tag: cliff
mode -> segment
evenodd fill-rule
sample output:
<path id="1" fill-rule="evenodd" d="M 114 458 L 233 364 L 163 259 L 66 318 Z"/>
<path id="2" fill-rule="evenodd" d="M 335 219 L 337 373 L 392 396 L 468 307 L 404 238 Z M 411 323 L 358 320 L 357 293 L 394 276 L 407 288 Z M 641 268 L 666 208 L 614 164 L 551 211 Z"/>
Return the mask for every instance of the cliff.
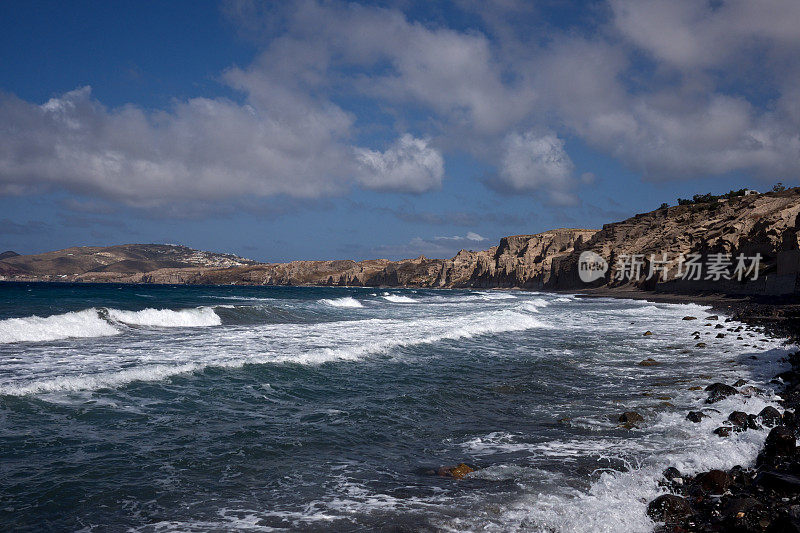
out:
<path id="1" fill-rule="evenodd" d="M 615 287 L 623 284 L 640 289 L 680 292 L 710 291 L 728 294 L 789 294 L 797 292 L 800 267 L 800 188 L 784 191 L 660 209 L 605 226 L 600 230 L 563 228 L 532 235 L 519 235 L 502 238 L 498 246 L 482 251 L 461 250 L 451 259 L 429 259 L 422 256 L 401 261 L 367 260 L 296 261 L 288 263 L 260 263 L 228 254 L 216 254 L 173 245 L 124 245 L 105 248 L 93 247 L 74 248 L 37 255 L 9 255 L 0 260 L 0 279 L 19 281 L 51 281 L 198 284 L 382 286 L 460 288 L 521 288 L 581 290 L 591 286 Z M 762 257 L 756 281 L 720 280 L 675 280 L 679 257 L 696 253 L 706 257 L 718 253 Z M 589 285 L 580 280 L 579 257 L 588 250 L 604 257 L 610 267 L 605 276 Z M 641 280 L 617 280 L 619 259 L 636 254 L 643 259 Z M 654 276 L 646 280 L 651 254 L 658 258 L 667 253 L 667 282 Z"/>

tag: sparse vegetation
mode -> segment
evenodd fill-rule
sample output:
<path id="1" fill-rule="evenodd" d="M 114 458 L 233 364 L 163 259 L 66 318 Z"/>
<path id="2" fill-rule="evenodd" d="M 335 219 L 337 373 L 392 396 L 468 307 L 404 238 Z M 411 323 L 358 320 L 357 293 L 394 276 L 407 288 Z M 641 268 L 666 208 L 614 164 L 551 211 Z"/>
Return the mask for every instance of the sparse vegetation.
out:
<path id="1" fill-rule="evenodd" d="M 720 195 L 714 195 L 710 193 L 702 194 L 696 194 L 690 199 L 678 198 L 678 205 L 685 205 L 702 204 L 716 202 L 721 199 L 731 199 L 737 197 L 746 196 L 748 189 L 731 190 L 727 193 Z"/>
<path id="2" fill-rule="evenodd" d="M 660 205 L 659 209 L 666 209 L 670 207 L 668 203 L 665 202 Z"/>
<path id="3" fill-rule="evenodd" d="M 777 184 L 773 186 L 772 191 L 775 192 L 784 192 L 786 189 L 782 182 L 778 182 Z"/>

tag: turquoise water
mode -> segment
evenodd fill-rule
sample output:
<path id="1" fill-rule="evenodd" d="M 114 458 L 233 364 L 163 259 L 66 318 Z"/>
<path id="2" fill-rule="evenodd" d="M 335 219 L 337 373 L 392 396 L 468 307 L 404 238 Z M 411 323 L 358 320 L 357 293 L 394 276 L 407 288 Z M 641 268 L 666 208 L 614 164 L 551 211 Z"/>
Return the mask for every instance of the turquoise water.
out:
<path id="1" fill-rule="evenodd" d="M 519 292 L 243 287 L 4 284 L 0 286 L 0 527 L 5 530 L 168 531 L 349 531 L 372 530 L 401 531 L 523 530 L 544 531 L 648 531 L 654 526 L 644 514 L 647 499 L 659 493 L 658 471 L 671 464 L 688 471 L 752 462 L 765 435 L 754 430 L 726 440 L 709 434 L 733 408 L 751 412 L 775 401 L 770 389 L 760 396 L 732 398 L 717 405 L 721 412 L 698 424 L 685 422 L 686 409 L 699 407 L 709 380 L 762 379 L 778 371 L 784 347 L 758 333 L 740 342 L 731 334 L 720 340 L 704 321 L 681 321 L 683 315 L 708 316 L 702 307 Z M 431 475 L 428 470 L 465 461 L 480 469 L 461 481 Z M 632 408 L 646 416 L 645 428 L 620 428 L 615 418 Z M 699 328 L 705 336 L 706 348 L 696 348 L 691 333 Z M 635 364 L 647 356 L 660 361 L 656 367 Z"/>

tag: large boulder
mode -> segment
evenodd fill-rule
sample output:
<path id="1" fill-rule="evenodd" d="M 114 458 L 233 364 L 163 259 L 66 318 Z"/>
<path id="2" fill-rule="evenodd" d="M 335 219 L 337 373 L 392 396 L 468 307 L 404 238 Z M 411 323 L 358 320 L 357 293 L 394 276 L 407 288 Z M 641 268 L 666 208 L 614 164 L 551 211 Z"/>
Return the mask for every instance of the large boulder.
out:
<path id="1" fill-rule="evenodd" d="M 695 513 L 686 498 L 671 494 L 666 494 L 658 497 L 649 503 L 647 513 L 650 518 L 657 522 L 674 523 Z"/>
<path id="2" fill-rule="evenodd" d="M 722 383 L 714 383 L 706 387 L 705 391 L 709 393 L 706 403 L 715 403 L 727 397 L 738 393 L 737 389 L 729 385 Z"/>
<path id="3" fill-rule="evenodd" d="M 767 406 L 760 412 L 758 416 L 762 424 L 768 427 L 776 426 L 781 424 L 782 420 L 782 415 L 776 408 L 771 406 Z"/>
<path id="4" fill-rule="evenodd" d="M 724 471 L 714 469 L 699 475 L 695 478 L 695 482 L 704 492 L 717 495 L 725 492 L 731 484 L 732 481 L 730 475 Z"/>

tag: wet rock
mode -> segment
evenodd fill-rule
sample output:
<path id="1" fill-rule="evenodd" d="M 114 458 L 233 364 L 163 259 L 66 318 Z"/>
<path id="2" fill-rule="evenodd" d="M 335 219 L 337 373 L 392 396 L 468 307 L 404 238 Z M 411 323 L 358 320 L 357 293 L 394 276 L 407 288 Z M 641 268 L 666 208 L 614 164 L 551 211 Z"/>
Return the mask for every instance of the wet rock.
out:
<path id="1" fill-rule="evenodd" d="M 711 315 L 706 317 L 706 320 L 717 320 L 719 319 L 718 315 Z"/>
<path id="2" fill-rule="evenodd" d="M 739 432 L 748 429 L 748 414 L 741 411 L 735 411 L 729 414 L 728 420 L 732 423 L 735 432 L 736 431 Z"/>
<path id="3" fill-rule="evenodd" d="M 759 420 L 760 419 L 761 423 L 768 427 L 780 425 L 782 421 L 782 417 L 780 412 L 776 408 L 771 406 L 766 406 L 758 415 Z"/>
<path id="4" fill-rule="evenodd" d="M 762 452 L 766 457 L 773 457 L 790 456 L 794 454 L 796 450 L 796 440 L 792 431 L 785 426 L 780 425 L 773 428 L 768 435 L 765 441 L 764 448 Z"/>
<path id="5" fill-rule="evenodd" d="M 731 478 L 727 472 L 715 469 L 699 475 L 695 478 L 695 482 L 701 487 L 704 492 L 717 495 L 725 492 L 731 484 Z"/>
<path id="6" fill-rule="evenodd" d="M 777 492 L 788 493 L 796 493 L 800 492 L 800 477 L 785 473 L 768 471 L 759 473 L 756 477 L 754 481 L 757 485 L 769 490 L 773 490 Z"/>
<path id="7" fill-rule="evenodd" d="M 651 358 L 647 358 L 647 359 L 641 361 L 637 363 L 637 365 L 646 367 L 659 365 L 660 363 L 657 361 Z"/>
<path id="8" fill-rule="evenodd" d="M 739 393 L 735 388 L 723 383 L 715 383 L 705 388 L 709 395 L 705 403 L 715 403 L 727 397 Z"/>
<path id="9" fill-rule="evenodd" d="M 642 335 L 645 336 L 651 336 L 652 334 L 652 332 L 648 330 L 649 331 L 647 331 Z"/>
<path id="10" fill-rule="evenodd" d="M 665 494 L 651 501 L 648 506 L 647 513 L 650 518 L 658 522 L 674 523 L 686 517 L 690 516 L 695 513 L 687 500 L 680 496 L 669 494 Z"/>
<path id="11" fill-rule="evenodd" d="M 684 316 L 682 320 L 687 321 L 692 320 L 696 320 L 697 318 L 693 316 Z"/>
<path id="12" fill-rule="evenodd" d="M 663 478 L 658 484 L 672 490 L 679 490 L 683 487 L 684 481 L 683 477 L 680 471 L 673 467 L 669 467 L 662 472 Z"/>
<path id="13" fill-rule="evenodd" d="M 704 418 L 708 416 L 703 413 L 704 412 L 698 411 L 690 411 L 687 415 L 687 420 L 688 420 L 695 423 L 699 423 Z"/>
<path id="14" fill-rule="evenodd" d="M 721 437 L 729 437 L 731 433 L 732 429 L 730 426 L 722 426 L 717 428 L 712 432 L 715 434 Z"/>
<path id="15" fill-rule="evenodd" d="M 468 474 L 475 471 L 476 469 L 464 463 L 459 463 L 461 464 L 456 465 L 440 467 L 436 472 L 438 476 L 443 477 L 451 477 L 457 479 L 462 479 Z"/>
<path id="16" fill-rule="evenodd" d="M 725 336 L 726 335 L 722 333 L 718 333 L 716 336 L 716 338 L 724 338 Z"/>
<path id="17" fill-rule="evenodd" d="M 748 384 L 746 383 L 748 382 L 743 379 L 739 379 L 731 386 L 735 387 L 739 387 Z"/>
<path id="18" fill-rule="evenodd" d="M 707 346 L 706 343 L 702 342 L 700 342 L 695 345 L 695 346 L 699 348 L 703 348 Z"/>
<path id="19" fill-rule="evenodd" d="M 758 415 L 752 414 L 747 414 L 747 428 L 757 430 L 762 429 Z"/>
<path id="20" fill-rule="evenodd" d="M 669 467 L 664 470 L 662 474 L 665 479 L 671 481 L 677 478 L 681 478 L 683 477 L 681 473 L 677 468 L 673 467 Z"/>
<path id="21" fill-rule="evenodd" d="M 792 516 L 782 516 L 776 518 L 769 526 L 766 530 L 766 533 L 800 533 L 800 518 Z"/>
<path id="22" fill-rule="evenodd" d="M 625 412 L 619 416 L 618 420 L 628 428 L 635 427 L 639 425 L 644 422 L 644 418 L 637 412 L 629 411 L 631 412 Z"/>
<path id="23" fill-rule="evenodd" d="M 715 329 L 722 329 L 725 327 L 721 324 L 717 324 L 716 326 L 715 324 Z"/>
<path id="24" fill-rule="evenodd" d="M 739 531 L 762 531 L 765 525 L 770 523 L 770 513 L 768 508 L 758 500 L 752 497 L 742 497 L 729 500 L 723 509 L 722 513 L 724 522 L 728 529 Z"/>

